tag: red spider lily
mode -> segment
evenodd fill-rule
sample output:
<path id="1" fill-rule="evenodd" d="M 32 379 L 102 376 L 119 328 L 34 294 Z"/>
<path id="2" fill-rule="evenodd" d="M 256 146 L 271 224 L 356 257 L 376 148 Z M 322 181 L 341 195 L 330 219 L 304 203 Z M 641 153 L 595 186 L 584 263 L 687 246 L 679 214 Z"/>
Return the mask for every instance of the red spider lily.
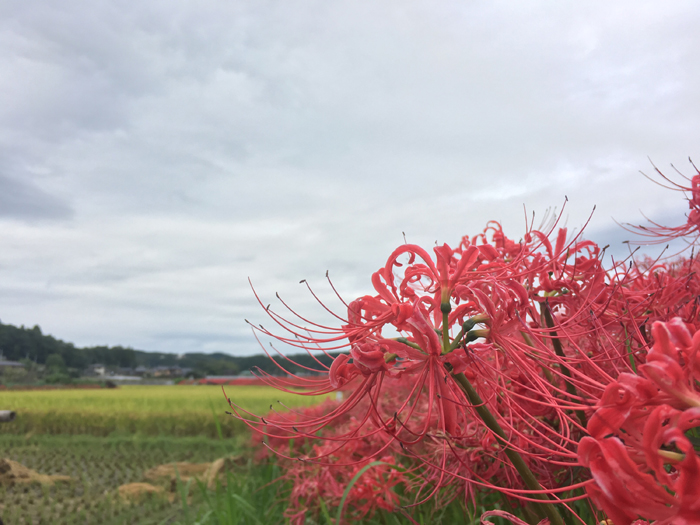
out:
<path id="1" fill-rule="evenodd" d="M 307 330 L 267 309 L 273 319 L 293 336 L 277 339 L 310 349 L 330 344 L 341 348 L 341 330 L 351 351 L 335 358 L 325 378 L 314 379 L 312 393 L 324 393 L 353 383 L 356 387 L 343 403 L 328 413 L 301 418 L 276 414 L 247 423 L 274 439 L 308 438 L 357 410 L 362 410 L 344 432 L 323 433 L 334 449 L 318 448 L 309 461 L 327 461 L 336 451 L 354 440 L 384 435 L 387 439 L 376 441 L 379 453 L 398 440 L 415 460 L 425 458 L 428 470 L 424 478 L 431 494 L 454 481 L 487 475 L 481 482 L 497 490 L 500 484 L 522 490 L 518 477 L 499 448 L 499 439 L 479 424 L 475 409 L 452 374 L 463 374 L 475 381 L 484 398 L 483 403 L 494 413 L 507 433 L 512 447 L 525 457 L 541 478 L 557 484 L 563 469 L 576 463 L 576 425 L 569 412 L 588 406 L 564 390 L 560 372 L 546 375 L 546 366 L 551 364 L 552 350 L 537 323 L 537 276 L 549 268 L 558 271 L 556 285 L 547 285 L 547 294 L 568 286 L 579 302 L 568 310 L 578 316 L 587 300 L 579 298 L 580 290 L 590 290 L 592 279 L 600 280 L 595 248 L 591 243 L 566 243 L 566 231 L 562 231 L 553 249 L 546 235 L 529 231 L 526 243 L 514 244 L 501 235 L 495 247 L 486 243 L 476 246 L 465 238 L 456 250 L 444 245 L 435 249 L 435 261 L 418 246 L 407 245 L 396 250 L 372 279 L 377 296 L 365 296 L 348 304 L 348 314 L 339 330 L 314 324 Z M 475 436 L 482 454 L 479 461 L 451 460 L 455 447 L 472 448 Z M 406 379 L 403 398 L 385 395 L 391 377 Z M 393 341 L 382 336 L 382 327 L 389 325 L 405 335 Z M 591 382 L 583 371 L 572 382 Z M 486 337 L 488 343 L 469 344 L 478 337 Z M 410 258 L 405 266 L 397 260 L 404 253 Z M 554 421 L 560 426 L 559 432 L 552 433 Z M 403 273 L 395 275 L 394 268 L 403 268 Z"/>
<path id="2" fill-rule="evenodd" d="M 647 363 L 639 367 L 641 372 L 657 385 L 660 389 L 671 397 L 670 404 L 677 405 L 681 408 L 692 407 L 700 407 L 700 393 L 696 388 L 697 382 L 700 378 L 700 332 L 696 332 L 691 340 L 690 332 L 681 319 L 677 318 L 667 323 L 655 323 L 652 329 L 652 333 L 655 342 L 647 357 Z"/>
<path id="3" fill-rule="evenodd" d="M 598 408 L 591 417 L 587 429 L 590 435 L 596 439 L 618 432 L 625 424 L 628 436 L 642 438 L 638 433 L 629 430 L 641 428 L 644 418 L 648 417 L 648 407 L 654 404 L 654 400 L 658 393 L 658 389 L 652 381 L 633 374 L 624 373 L 619 376 L 618 380 L 608 385 L 598 403 Z"/>
<path id="4" fill-rule="evenodd" d="M 590 469 L 596 484 L 586 488 L 595 503 L 605 510 L 616 525 L 628 525 L 641 516 L 658 524 L 700 524 L 700 459 L 687 433 L 700 426 L 700 412 L 697 365 L 700 331 L 692 335 L 686 324 L 677 318 L 667 323 L 656 322 L 652 329 L 654 344 L 640 369 L 646 378 L 625 373 L 607 388 L 588 427 L 591 437 L 583 438 L 579 446 L 579 456 L 582 464 Z"/>
<path id="5" fill-rule="evenodd" d="M 365 339 L 351 347 L 350 355 L 343 354 L 335 359 L 329 371 L 327 382 L 332 388 L 339 388 L 356 378 L 362 378 L 357 388 L 340 406 L 326 414 L 306 418 L 292 417 L 282 414 L 260 418 L 257 423 L 248 423 L 274 438 L 312 435 L 322 428 L 364 405 L 365 411 L 358 421 L 358 428 L 349 429 L 345 435 L 337 434 L 332 439 L 338 442 L 360 438 L 368 434 L 358 430 L 369 421 L 375 421 L 382 432 L 388 433 L 408 444 L 415 444 L 432 429 L 457 435 L 458 407 L 467 403 L 464 395 L 444 367 L 444 363 L 451 362 L 458 368 L 465 366 L 456 356 L 442 356 L 440 342 L 434 329 L 417 307 L 405 322 L 410 331 L 407 341 L 414 346 L 386 339 Z M 407 398 L 398 400 L 386 399 L 381 395 L 386 376 L 412 375 L 417 382 L 408 389 Z M 368 404 L 361 403 L 365 397 L 372 401 Z"/>
<path id="6" fill-rule="evenodd" d="M 564 504 L 589 496 L 618 525 L 635 522 L 640 516 L 658 523 L 695 523 L 699 460 L 687 432 L 698 426 L 700 363 L 697 263 L 692 259 L 674 262 L 630 261 L 603 268 L 601 248 L 579 235 L 570 240 L 564 228 L 550 241 L 556 222 L 545 234 L 530 228 L 518 244 L 507 238 L 497 223 L 491 223 L 482 235 L 463 239 L 455 249 L 443 244 L 430 252 L 410 243 L 396 249 L 372 278 L 373 293 L 345 303 L 346 315 L 333 314 L 339 325 L 330 327 L 309 321 L 282 302 L 291 319 L 265 307 L 281 335 L 260 326 L 253 329 L 308 353 L 342 351 L 328 367 L 318 360 L 312 375 L 289 378 L 262 375 L 267 384 L 289 391 L 305 383 L 305 396 L 347 391 L 344 401 L 319 408 L 256 417 L 232 405 L 236 414 L 266 436 L 267 445 L 286 458 L 297 458 L 285 475 L 295 482 L 289 519 L 298 520 L 316 497 L 337 502 L 346 481 L 373 459 L 395 457 L 413 469 L 410 482 L 401 479 L 417 503 L 429 498 L 475 497 L 477 490 L 496 490 L 509 499 L 540 504 L 544 496 Z M 360 483 L 351 495 L 358 515 L 397 504 L 388 471 Z M 693 181 L 693 205 L 700 210 L 700 174 Z M 289 375 L 286 356 L 272 357 L 281 372 Z M 566 494 L 585 487 L 586 494 Z"/>
<path id="7" fill-rule="evenodd" d="M 628 455 L 623 443 L 617 438 L 609 438 L 601 440 L 586 437 L 581 440 L 579 451 L 582 465 L 590 469 L 596 484 L 587 486 L 588 493 L 596 504 L 603 508 L 616 525 L 628 525 L 638 518 L 638 514 L 642 513 L 654 519 L 663 515 L 673 499 L 664 489 L 657 484 L 653 476 L 640 472 L 637 465 Z"/>
<path id="8" fill-rule="evenodd" d="M 630 451 L 621 440 L 615 437 L 596 439 L 588 437 L 582 439 L 579 449 L 582 464 L 590 469 L 596 484 L 587 486 L 588 493 L 596 504 L 603 508 L 616 525 L 629 525 L 640 516 L 654 521 L 654 525 L 697 525 L 700 521 L 700 458 L 685 433 L 688 429 L 700 426 L 700 409 L 690 409 L 685 412 L 678 411 L 666 405 L 661 405 L 652 412 L 644 427 L 645 456 L 650 473 L 640 471 L 639 464 L 633 460 Z M 681 453 L 661 448 L 665 446 L 675 446 Z M 671 464 L 671 473 L 667 472 L 664 464 Z"/>

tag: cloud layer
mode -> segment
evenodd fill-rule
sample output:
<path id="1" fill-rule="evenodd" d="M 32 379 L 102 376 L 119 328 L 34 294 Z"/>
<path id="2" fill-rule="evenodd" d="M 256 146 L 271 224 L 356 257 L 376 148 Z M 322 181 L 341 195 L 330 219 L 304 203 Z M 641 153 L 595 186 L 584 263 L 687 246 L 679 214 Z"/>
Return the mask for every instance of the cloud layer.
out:
<path id="1" fill-rule="evenodd" d="M 278 291 L 302 309 L 312 306 L 299 279 L 308 278 L 325 298 L 332 295 L 323 284 L 327 268 L 341 292 L 348 297 L 369 291 L 369 276 L 404 238 L 429 246 L 480 231 L 488 219 L 499 219 L 516 239 L 524 227 L 523 206 L 541 216 L 548 207 L 567 203 L 568 226 L 581 227 L 596 204 L 588 235 L 604 244 L 624 239 L 612 220 L 640 222 L 642 215 L 680 221 L 685 207 L 677 194 L 662 191 L 637 173 L 653 170 L 647 156 L 667 171 L 672 162 L 688 174 L 687 156 L 697 157 L 700 116 L 700 37 L 697 32 L 700 10 L 694 2 L 595 2 L 584 4 L 452 2 L 198 2 L 42 2 L 0 5 L 0 302 L 2 322 L 33 325 L 77 344 L 122 344 L 159 352 L 218 351 L 241 354 L 259 351 L 243 320 L 264 318 L 248 286 L 248 276 L 267 301 Z"/>

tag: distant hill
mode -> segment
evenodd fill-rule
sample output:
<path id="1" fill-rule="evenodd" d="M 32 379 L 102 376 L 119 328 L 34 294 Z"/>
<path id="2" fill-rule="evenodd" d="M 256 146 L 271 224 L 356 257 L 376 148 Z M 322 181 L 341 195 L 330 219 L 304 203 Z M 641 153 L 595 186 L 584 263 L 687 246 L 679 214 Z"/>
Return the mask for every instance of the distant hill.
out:
<path id="1" fill-rule="evenodd" d="M 56 354 L 60 355 L 68 368 L 83 370 L 92 364 L 102 364 L 109 367 L 128 368 L 134 369 L 139 366 L 150 368 L 158 366 L 178 366 L 184 368 L 190 368 L 198 375 L 232 375 L 255 368 L 277 375 L 283 374 L 266 355 L 258 355 L 241 357 L 220 353 L 207 354 L 201 353 L 189 353 L 182 355 L 154 352 L 148 352 L 120 346 L 97 346 L 80 348 L 71 343 L 43 334 L 39 325 L 32 328 L 18 327 L 0 322 L 0 351 L 6 359 L 16 361 L 28 359 L 39 364 L 45 364 L 49 355 Z M 318 369 L 319 365 L 307 354 L 288 356 L 303 367 Z M 285 361 L 284 366 L 294 373 L 304 370 Z M 324 355 L 316 355 L 317 359 L 329 366 L 332 360 Z"/>

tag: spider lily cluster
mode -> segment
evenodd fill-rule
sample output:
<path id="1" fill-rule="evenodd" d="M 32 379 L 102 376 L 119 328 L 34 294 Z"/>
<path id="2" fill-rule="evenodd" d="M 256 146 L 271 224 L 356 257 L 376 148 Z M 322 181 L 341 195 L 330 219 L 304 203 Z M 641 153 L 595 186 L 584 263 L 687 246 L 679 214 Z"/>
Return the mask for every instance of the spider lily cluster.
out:
<path id="1" fill-rule="evenodd" d="M 471 502 L 485 492 L 498 492 L 507 511 L 494 511 L 519 523 L 582 523 L 581 506 L 590 507 L 590 515 L 610 523 L 700 524 L 700 328 L 698 264 L 693 256 L 656 260 L 632 257 L 603 266 L 603 250 L 595 243 L 569 233 L 556 222 L 539 230 L 529 226 L 520 242 L 507 238 L 499 224 L 492 221 L 481 234 L 427 250 L 408 243 L 397 248 L 371 279 L 374 292 L 346 303 L 334 326 L 319 325 L 297 314 L 284 303 L 286 315 L 265 308 L 277 329 L 254 327 L 257 332 L 314 355 L 325 354 L 332 362 L 317 359 L 318 367 L 302 375 L 289 373 L 289 358 L 271 355 L 282 375 L 260 375 L 267 383 L 287 392 L 305 384 L 302 396 L 343 392 L 343 398 L 300 411 L 272 412 L 264 417 L 247 414 L 230 401 L 234 413 L 257 431 L 268 448 L 293 461 L 286 462 L 285 478 L 294 481 L 288 514 L 292 523 L 304 523 L 304 515 L 326 505 L 337 505 L 352 477 L 371 462 L 380 461 L 354 484 L 347 500 L 357 519 L 378 508 L 398 509 L 432 499 L 442 503 L 458 498 Z M 692 245 L 699 235 L 700 171 L 683 190 L 690 192 L 688 224 L 675 228 L 639 228 L 644 235 L 686 238 Z M 399 484 L 405 501 L 400 502 L 395 489 Z"/>

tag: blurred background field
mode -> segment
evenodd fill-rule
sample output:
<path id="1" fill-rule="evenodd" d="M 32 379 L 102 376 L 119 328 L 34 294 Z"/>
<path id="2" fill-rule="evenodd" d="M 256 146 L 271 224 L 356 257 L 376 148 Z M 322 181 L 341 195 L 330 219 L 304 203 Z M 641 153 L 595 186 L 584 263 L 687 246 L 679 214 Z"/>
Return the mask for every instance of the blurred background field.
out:
<path id="1" fill-rule="evenodd" d="M 77 434 L 97 436 L 124 435 L 165 436 L 175 437 L 192 436 L 219 437 L 219 428 L 224 438 L 229 438 L 247 430 L 243 423 L 224 413 L 230 410 L 220 386 L 167 385 L 163 386 L 122 386 L 116 389 L 0 391 L 0 409 L 14 410 L 17 414 L 15 421 L 3 424 L 0 430 L 3 434 Z M 290 407 L 305 406 L 319 402 L 320 398 L 286 393 L 264 386 L 226 386 L 226 394 L 236 403 L 244 409 L 257 414 L 266 414 L 272 406 L 280 406 L 278 402 Z"/>

